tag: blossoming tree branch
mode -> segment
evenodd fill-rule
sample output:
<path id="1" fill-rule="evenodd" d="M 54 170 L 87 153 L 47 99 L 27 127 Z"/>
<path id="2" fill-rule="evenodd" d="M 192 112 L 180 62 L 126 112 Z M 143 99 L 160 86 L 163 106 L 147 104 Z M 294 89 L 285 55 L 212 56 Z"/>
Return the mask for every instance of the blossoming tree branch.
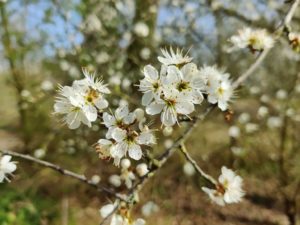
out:
<path id="1" fill-rule="evenodd" d="M 106 134 L 98 140 L 95 149 L 100 159 L 110 161 L 121 170 L 118 174 L 113 174 L 109 179 L 111 187 L 100 186 L 95 180 L 89 179 L 84 175 L 75 173 L 60 166 L 28 155 L 10 151 L 0 150 L 3 154 L 0 160 L 0 182 L 6 181 L 10 182 L 17 167 L 15 161 L 11 161 L 13 157 L 31 161 L 40 165 L 53 169 L 61 174 L 78 180 L 113 198 L 113 202 L 103 206 L 100 210 L 100 214 L 103 218 L 102 224 L 109 220 L 111 225 L 142 225 L 146 223 L 142 218 L 135 219 L 131 214 L 132 207 L 139 201 L 139 192 L 145 184 L 168 160 L 177 151 L 181 152 L 199 175 L 205 179 L 207 184 L 202 189 L 212 202 L 222 206 L 240 202 L 245 194 L 242 185 L 244 180 L 232 170 L 223 165 L 220 176 L 216 179 L 205 172 L 192 157 L 186 147 L 185 142 L 194 129 L 213 109 L 218 108 L 222 111 L 227 111 L 236 94 L 235 90 L 256 70 L 279 38 L 285 34 L 293 50 L 300 50 L 300 34 L 291 31 L 290 23 L 300 0 L 294 0 L 282 22 L 273 34 L 269 34 L 265 29 L 243 28 L 229 39 L 231 46 L 230 51 L 245 49 L 257 56 L 255 61 L 237 80 L 232 81 L 230 74 L 216 66 L 205 66 L 199 67 L 193 62 L 193 58 L 178 49 L 162 49 L 161 55 L 157 58 L 161 65 L 159 69 L 147 64 L 143 69 L 143 79 L 135 86 L 142 95 L 140 108 L 134 108 L 127 104 L 120 104 L 117 109 L 110 108 L 110 104 L 106 98 L 111 92 L 107 84 L 93 72 L 83 68 L 84 79 L 74 81 L 71 86 L 60 86 L 54 107 L 55 114 L 60 115 L 64 123 L 71 129 L 76 129 L 82 125 L 91 127 L 93 123 L 100 123 L 105 126 Z M 182 124 L 186 123 L 187 128 L 174 142 L 171 146 L 155 158 L 150 157 L 152 149 L 161 144 L 158 138 L 159 132 L 170 133 Z M 209 105 L 202 114 L 196 114 L 196 109 L 206 101 Z M 126 187 L 126 191 L 118 193 L 115 189 L 121 186 Z M 159 124 L 155 125 L 152 121 L 159 116 Z"/>

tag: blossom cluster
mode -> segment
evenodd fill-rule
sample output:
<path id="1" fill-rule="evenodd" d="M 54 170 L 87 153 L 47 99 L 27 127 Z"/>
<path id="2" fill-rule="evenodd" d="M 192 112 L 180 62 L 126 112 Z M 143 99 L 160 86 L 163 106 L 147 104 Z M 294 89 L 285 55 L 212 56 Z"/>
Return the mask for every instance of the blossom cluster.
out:
<path id="1" fill-rule="evenodd" d="M 252 52 L 261 51 L 265 49 L 269 49 L 273 47 L 274 43 L 274 40 L 270 34 L 264 29 L 256 29 L 254 30 L 250 28 L 244 28 L 240 30 L 239 30 L 237 35 L 232 36 L 229 40 L 232 43 L 233 47 L 229 49 L 230 51 L 234 50 L 239 49 L 249 48 Z"/>
<path id="2" fill-rule="evenodd" d="M 233 93 L 233 90 L 229 78 L 229 74 L 221 72 L 217 68 L 208 66 L 198 69 L 196 64 L 192 63 L 192 58 L 182 54 L 182 51 L 178 50 L 175 53 L 171 47 L 170 52 L 162 50 L 163 57 L 161 56 L 157 58 L 162 64 L 159 72 L 151 65 L 145 66 L 143 71 L 144 77 L 140 82 L 139 89 L 143 94 L 142 103 L 146 108 L 147 114 L 153 115 L 160 114 L 162 124 L 166 126 L 172 126 L 178 123 L 178 115 L 183 115 L 188 116 L 195 111 L 195 105 L 199 105 L 203 102 L 205 93 L 208 97 L 208 102 L 218 105 L 222 110 L 226 110 Z"/>
<path id="3" fill-rule="evenodd" d="M 148 167 L 146 163 L 141 163 L 136 166 L 135 169 L 131 166 L 131 162 L 129 159 L 126 158 L 122 159 L 120 164 L 121 166 L 121 174 L 119 175 L 114 174 L 109 177 L 109 181 L 112 185 L 116 187 L 120 187 L 124 181 L 125 186 L 129 189 L 133 187 L 133 183 L 136 179 L 136 175 L 140 176 L 138 177 L 142 177 L 145 175 L 149 172 Z"/>
<path id="4" fill-rule="evenodd" d="M 105 94 L 109 94 L 110 90 L 108 89 L 106 84 L 100 79 L 95 78 L 95 74 L 92 74 L 85 69 L 83 69 L 83 73 L 86 78 L 79 80 L 75 80 L 71 86 L 66 86 L 60 87 L 59 93 L 60 95 L 56 100 L 54 107 L 55 113 L 62 114 L 64 115 L 63 119 L 70 129 L 75 129 L 79 127 L 81 123 L 82 123 L 91 127 L 92 122 L 96 121 L 98 114 L 98 110 L 102 110 L 108 107 L 108 101 L 104 98 Z"/>
<path id="5" fill-rule="evenodd" d="M 142 146 L 150 146 L 156 143 L 156 139 L 152 130 L 145 124 L 146 120 L 143 110 L 138 108 L 133 112 L 129 112 L 128 106 L 127 105 L 121 106 L 114 111 L 116 112 L 111 114 L 106 112 L 103 115 L 103 123 L 107 128 L 106 139 L 99 139 L 97 148 L 100 158 L 107 159 L 111 157 L 114 158 L 114 164 L 119 165 L 121 159 L 128 154 L 130 158 L 136 160 L 140 160 L 143 154 L 142 151 Z"/>

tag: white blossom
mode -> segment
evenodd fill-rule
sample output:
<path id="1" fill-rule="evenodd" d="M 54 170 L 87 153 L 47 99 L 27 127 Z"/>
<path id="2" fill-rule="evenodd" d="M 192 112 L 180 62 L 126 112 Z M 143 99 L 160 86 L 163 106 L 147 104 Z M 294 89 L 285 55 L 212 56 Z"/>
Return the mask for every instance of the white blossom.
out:
<path id="1" fill-rule="evenodd" d="M 161 114 L 161 121 L 163 125 L 168 126 L 172 126 L 176 123 L 178 123 L 177 115 L 180 114 L 188 116 L 191 113 L 195 110 L 194 105 L 190 100 L 189 96 L 187 96 L 175 89 L 167 89 L 165 90 L 164 91 L 164 99 L 159 99 L 153 102 L 146 107 L 146 110 L 147 114 L 154 115 L 162 113 Z"/>
<path id="2" fill-rule="evenodd" d="M 91 74 L 84 68 L 83 71 L 85 78 L 81 80 L 77 80 L 73 82 L 72 86 L 67 86 L 61 87 L 59 92 L 60 96 L 56 100 L 54 107 L 55 113 L 66 115 L 62 118 L 68 125 L 70 129 L 75 129 L 79 127 L 81 123 L 85 124 L 91 127 L 91 122 L 94 122 L 97 118 L 98 110 L 102 110 L 108 107 L 108 101 L 104 98 L 104 94 L 109 94 L 110 92 L 108 88 L 103 83 L 101 79 L 96 79 L 95 74 Z"/>
<path id="3" fill-rule="evenodd" d="M 231 126 L 228 131 L 229 136 L 234 138 L 238 138 L 240 135 L 240 128 L 236 126 Z"/>
<path id="4" fill-rule="evenodd" d="M 143 216 L 148 217 L 152 215 L 154 213 L 158 212 L 159 210 L 159 206 L 152 201 L 150 201 L 148 202 L 142 206 L 142 209 L 141 209 Z"/>
<path id="5" fill-rule="evenodd" d="M 205 81 L 206 86 L 205 87 L 205 91 L 208 97 L 207 99 L 210 103 L 214 104 L 218 104 L 218 107 L 223 111 L 227 109 L 228 108 L 228 104 L 231 100 L 233 96 L 233 89 L 231 83 L 229 79 L 230 75 L 228 73 L 224 73 L 220 71 L 215 67 L 208 66 L 204 66 L 204 67 L 200 69 L 200 74 L 203 78 Z"/>
<path id="6" fill-rule="evenodd" d="M 134 31 L 136 35 L 142 37 L 146 37 L 148 36 L 150 31 L 148 25 L 143 22 L 139 22 L 137 23 L 136 23 L 134 27 Z"/>
<path id="7" fill-rule="evenodd" d="M 280 100 L 283 100 L 287 98 L 288 96 L 288 94 L 286 90 L 281 89 L 277 91 L 276 94 L 276 98 Z"/>
<path id="8" fill-rule="evenodd" d="M 245 128 L 246 133 L 253 133 L 257 131 L 258 129 L 259 131 L 259 125 L 254 123 L 246 123 Z"/>
<path id="9" fill-rule="evenodd" d="M 11 162 L 12 156 L 8 155 L 5 155 L 1 157 L 0 162 L 0 182 L 1 184 L 4 180 L 8 180 L 6 181 L 10 182 L 9 177 L 8 179 L 7 175 L 12 175 L 13 172 L 17 169 L 16 162 Z"/>
<path id="10" fill-rule="evenodd" d="M 192 61 L 192 58 L 187 55 L 183 55 L 183 50 L 177 49 L 175 51 L 170 47 L 169 53 L 167 49 L 161 49 L 163 56 L 159 56 L 158 59 L 161 63 L 167 66 L 169 65 L 182 66 Z"/>
<path id="11" fill-rule="evenodd" d="M 282 122 L 283 124 L 282 118 L 274 116 L 273 116 L 269 118 L 268 118 L 267 122 L 267 126 L 270 128 L 278 128 L 282 126 Z"/>
<path id="12" fill-rule="evenodd" d="M 57 97 L 56 102 L 54 106 L 55 113 L 66 115 L 63 117 L 63 121 L 69 125 L 67 126 L 71 129 L 75 129 L 79 127 L 82 122 L 90 127 L 91 127 L 91 122 L 87 117 L 86 113 L 88 110 L 84 105 L 84 100 L 82 96 L 77 93 L 76 92 L 73 88 L 68 86 L 65 86 L 60 88 L 60 95 L 61 96 Z"/>
<path id="13" fill-rule="evenodd" d="M 41 84 L 41 89 L 44 91 L 50 91 L 54 89 L 53 83 L 49 80 L 44 80 Z"/>
<path id="14" fill-rule="evenodd" d="M 241 201 L 243 196 L 244 196 L 244 192 L 242 188 L 242 185 L 243 181 L 241 177 L 237 175 L 231 170 L 223 166 L 221 170 L 221 175 L 219 176 L 218 183 L 216 186 L 216 189 L 212 189 L 204 187 L 201 189 L 206 193 L 207 193 L 211 200 L 217 204 L 223 206 L 226 204 L 237 203 Z"/>
<path id="15" fill-rule="evenodd" d="M 257 115 L 259 118 L 263 118 L 267 116 L 269 112 L 269 110 L 266 106 L 263 106 L 259 107 L 257 114 Z"/>
<path id="16" fill-rule="evenodd" d="M 188 98 L 189 98 L 192 103 L 195 104 L 201 104 L 204 98 L 202 94 L 202 90 L 204 89 L 204 80 L 198 70 L 196 65 L 192 63 L 189 63 L 185 65 L 180 69 L 175 66 L 168 66 L 167 71 L 167 75 L 164 83 L 165 83 L 166 88 L 172 88 L 177 90 Z"/>
<path id="17" fill-rule="evenodd" d="M 145 107 L 146 106 L 154 99 L 152 98 L 158 99 L 162 92 L 162 85 L 159 73 L 158 72 L 153 66 L 149 65 L 148 65 L 144 67 L 143 73 L 145 77 L 144 79 L 140 81 L 139 90 L 144 93 L 143 97 L 142 98 L 142 103 Z M 164 68 L 162 67 L 161 73 L 163 72 Z"/>
<path id="18" fill-rule="evenodd" d="M 238 118 L 238 120 L 241 124 L 245 124 L 249 122 L 251 118 L 250 114 L 249 114 L 245 112 L 244 112 L 240 114 Z"/>
<path id="19" fill-rule="evenodd" d="M 235 50 L 239 48 L 243 49 L 244 48 L 248 48 L 252 51 L 263 51 L 261 50 L 272 48 L 274 44 L 274 40 L 270 34 L 264 29 L 261 29 L 253 30 L 250 28 L 242 28 L 244 29 L 238 31 L 238 35 L 235 35 L 231 37 L 229 41 L 233 44 L 233 47 L 229 50 Z"/>
<path id="20" fill-rule="evenodd" d="M 142 146 L 150 146 L 156 144 L 156 140 L 152 130 L 151 130 L 144 124 L 145 122 L 144 112 L 142 112 L 140 108 L 133 112 L 129 112 L 128 106 L 124 105 L 116 109 L 115 114 L 103 113 L 103 121 L 104 125 L 108 128 L 108 132 L 106 134 L 106 139 L 100 139 L 98 142 L 98 147 L 102 155 L 108 156 L 114 158 L 114 164 L 118 166 L 122 158 L 127 156 L 128 152 L 129 157 L 135 160 L 140 160 L 143 154 L 142 151 Z"/>

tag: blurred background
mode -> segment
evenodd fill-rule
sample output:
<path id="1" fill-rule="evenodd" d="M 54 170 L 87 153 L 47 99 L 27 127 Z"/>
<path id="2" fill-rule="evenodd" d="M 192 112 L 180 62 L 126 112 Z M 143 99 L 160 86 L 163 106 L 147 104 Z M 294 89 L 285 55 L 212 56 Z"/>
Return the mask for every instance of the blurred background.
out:
<path id="1" fill-rule="evenodd" d="M 287 11 L 290 4 L 280 0 L 242 0 L 238 1 L 222 0 L 39 0 L 0 0 L 0 148 L 24 153 L 62 165 L 66 168 L 99 180 L 101 184 L 109 186 L 108 176 L 119 172 L 111 163 L 101 161 L 92 146 L 105 132 L 99 121 L 90 129 L 83 126 L 76 130 L 70 130 L 53 115 L 53 105 L 58 84 L 67 85 L 82 77 L 81 67 L 87 67 L 103 77 L 112 91 L 110 97 L 111 107 L 116 107 L 121 99 L 128 102 L 132 109 L 140 105 L 140 94 L 135 86 L 142 77 L 141 69 L 147 64 L 158 65 L 157 58 L 161 48 L 172 46 L 182 48 L 190 54 L 198 66 L 215 64 L 229 72 L 234 80 L 255 60 L 255 55 L 246 50 L 228 54 L 228 38 L 244 27 L 258 27 L 273 32 Z M 211 204 L 208 199 L 201 191 L 202 180 L 196 176 L 181 154 L 176 154 L 147 185 L 140 195 L 141 200 L 134 212 L 136 216 L 144 217 L 148 224 L 179 225 L 237 225 L 241 224 L 262 225 L 295 225 L 300 213 L 300 55 L 291 48 L 286 38 L 281 38 L 277 43 L 263 64 L 240 90 L 236 92 L 237 97 L 231 106 L 230 119 L 228 114 L 215 110 L 206 120 L 202 122 L 187 143 L 188 149 L 203 169 L 216 177 L 220 174 L 220 166 L 225 165 L 238 171 L 245 181 L 244 188 L 247 194 L 243 203 L 222 208 Z M 85 225 L 100 224 L 99 208 L 110 200 L 106 195 L 100 194 L 78 182 L 28 162 L 20 161 L 12 183 L 0 184 L 0 225 L 7 225 Z M 159 145 L 152 154 L 159 154 L 172 143 L 182 128 L 178 128 L 173 134 L 159 137 Z M 300 31 L 300 9 L 298 9 L 292 23 L 293 31 Z M 205 109 L 204 105 L 199 108 L 199 113 Z"/>

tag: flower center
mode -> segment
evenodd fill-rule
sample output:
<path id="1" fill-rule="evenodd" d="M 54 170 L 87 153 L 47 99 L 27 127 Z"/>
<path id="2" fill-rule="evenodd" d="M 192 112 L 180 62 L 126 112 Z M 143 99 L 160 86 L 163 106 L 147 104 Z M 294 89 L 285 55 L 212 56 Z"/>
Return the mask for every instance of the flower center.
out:
<path id="1" fill-rule="evenodd" d="M 172 107 L 176 104 L 176 100 L 174 99 L 165 99 L 166 104 L 168 107 Z"/>
<path id="2" fill-rule="evenodd" d="M 94 89 L 90 89 L 87 94 L 85 98 L 87 102 L 91 103 L 96 99 L 99 97 L 99 93 L 95 90 Z"/>
<path id="3" fill-rule="evenodd" d="M 153 83 L 153 87 L 154 91 L 157 91 L 159 87 L 159 83 L 157 82 L 155 83 Z"/>
<path id="4" fill-rule="evenodd" d="M 177 88 L 180 92 L 186 90 L 190 88 L 189 83 L 187 82 L 181 81 L 178 85 L 177 83 Z"/>
<path id="5" fill-rule="evenodd" d="M 217 91 L 220 96 L 222 96 L 224 93 L 224 89 L 221 87 L 219 87 Z"/>

